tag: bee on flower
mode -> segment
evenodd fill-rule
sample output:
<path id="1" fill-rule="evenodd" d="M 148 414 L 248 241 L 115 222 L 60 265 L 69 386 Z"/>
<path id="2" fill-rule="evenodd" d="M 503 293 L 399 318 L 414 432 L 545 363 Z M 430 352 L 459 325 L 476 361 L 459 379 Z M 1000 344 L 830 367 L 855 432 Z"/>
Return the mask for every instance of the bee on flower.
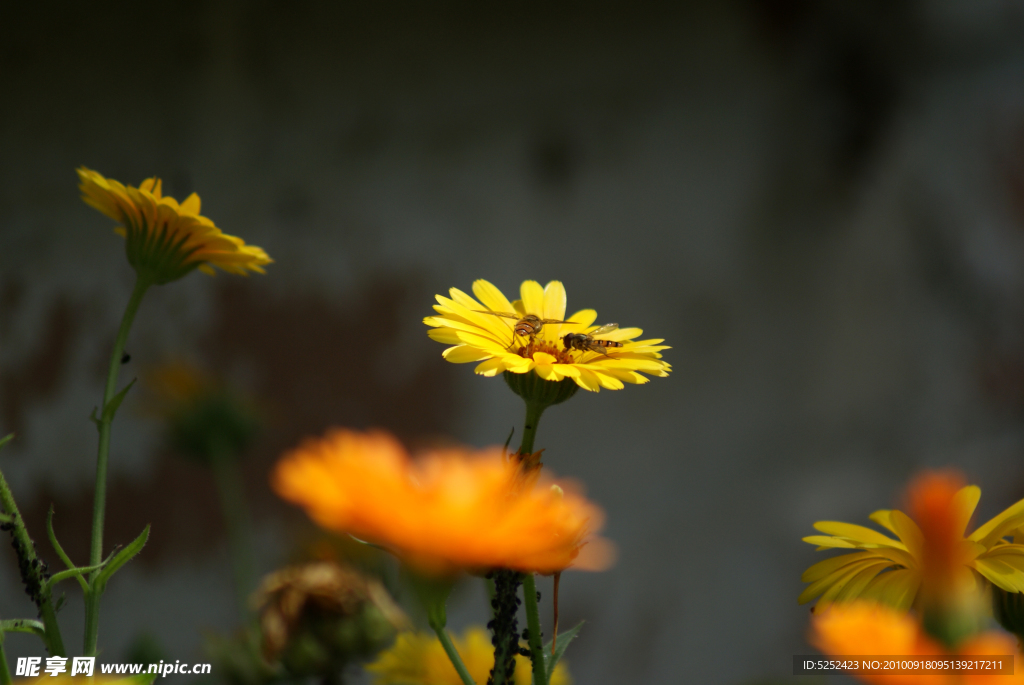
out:
<path id="1" fill-rule="evenodd" d="M 451 345 L 442 355 L 452 363 L 477 363 L 476 373 L 484 376 L 533 374 L 546 381 L 570 380 L 586 390 L 621 389 L 625 383 L 640 384 L 648 382 L 647 375 L 666 377 L 672 367 L 662 360 L 663 339 L 636 340 L 643 334 L 640 328 L 619 328 L 617 324 L 594 325 L 598 315 L 591 309 L 582 309 L 566 317 L 566 290 L 560 281 L 551 281 L 544 287 L 532 280 L 524 281 L 520 289 L 521 300 L 509 301 L 501 291 L 486 280 L 476 280 L 472 287 L 473 297 L 456 288 L 449 290 L 450 297 L 436 296 L 435 315 L 424 318 L 432 339 Z"/>

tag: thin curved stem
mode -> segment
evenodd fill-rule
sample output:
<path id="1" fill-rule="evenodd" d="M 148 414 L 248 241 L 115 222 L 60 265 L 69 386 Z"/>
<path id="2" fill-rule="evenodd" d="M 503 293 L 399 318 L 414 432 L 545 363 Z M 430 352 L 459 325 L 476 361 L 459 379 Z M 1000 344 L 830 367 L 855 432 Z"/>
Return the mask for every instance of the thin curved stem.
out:
<path id="1" fill-rule="evenodd" d="M 225 449 L 215 448 L 210 455 L 210 461 L 222 507 L 227 533 L 237 601 L 240 617 L 245 621 L 250 614 L 247 599 L 254 588 L 253 571 L 253 556 L 247 507 L 237 462 Z"/>
<path id="2" fill-rule="evenodd" d="M 537 592 L 533 573 L 525 573 L 523 577 L 523 590 L 528 629 L 528 639 L 533 675 L 533 685 L 547 685 L 548 680 L 544 663 L 543 646 L 539 617 Z"/>
<path id="3" fill-rule="evenodd" d="M 90 554 L 89 566 L 96 566 L 102 562 L 103 538 L 105 515 L 107 470 L 109 453 L 111 425 L 113 418 L 113 411 L 108 412 L 108 405 L 115 396 L 118 376 L 129 331 L 139 306 L 151 282 L 148 278 L 138 275 L 130 298 L 122 319 L 111 355 L 103 401 L 96 421 L 99 433 Z M 85 656 L 95 656 L 97 652 L 99 608 L 100 593 L 92 588 L 85 596 L 85 624 L 83 652 Z M 96 570 L 90 577 L 90 584 L 97 574 Z"/>
<path id="4" fill-rule="evenodd" d="M 458 652 L 443 626 L 437 625 L 432 620 L 431 625 L 438 637 L 446 653 L 461 679 L 464 685 L 476 685 L 464 664 Z"/>

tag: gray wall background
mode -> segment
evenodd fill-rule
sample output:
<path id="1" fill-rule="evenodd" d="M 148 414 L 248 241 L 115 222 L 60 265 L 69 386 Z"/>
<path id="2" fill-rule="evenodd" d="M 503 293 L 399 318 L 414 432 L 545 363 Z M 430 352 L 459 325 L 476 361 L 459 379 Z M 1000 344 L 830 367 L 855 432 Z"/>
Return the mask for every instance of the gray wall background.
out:
<path id="1" fill-rule="evenodd" d="M 132 334 L 123 379 L 174 355 L 207 365 L 260 399 L 268 423 L 245 468 L 264 571 L 284 562 L 309 525 L 268 492 L 266 471 L 283 450 L 331 425 L 384 426 L 413 443 L 445 434 L 476 445 L 499 443 L 522 418 L 520 402 L 500 382 L 445 363 L 421 322 L 436 294 L 485 277 L 509 293 L 525 278 L 564 281 L 570 304 L 668 340 L 673 376 L 619 392 L 584 395 L 547 412 L 537 439 L 554 471 L 580 479 L 608 514 L 607 533 L 619 546 L 620 562 L 605 574 L 570 574 L 563 581 L 563 617 L 590 622 L 568 656 L 577 683 L 736 683 L 789 674 L 792 654 L 805 652 L 806 608 L 796 605 L 802 570 L 819 558 L 800 538 L 822 517 L 865 523 L 868 512 L 896 504 L 906 479 L 923 466 L 956 465 L 984 489 L 980 515 L 992 515 L 1024 494 L 1024 270 L 1024 3 L 1010 1 L 582 3 L 339 3 L 193 0 L 169 4 L 26 4 L 6 6 L 0 26 L 0 430 L 20 435 L 0 462 L 40 540 L 45 510 L 55 502 L 58 533 L 76 558 L 85 559 L 96 437 L 87 413 L 99 402 L 108 351 L 133 278 L 109 221 L 77 200 L 75 166 L 83 164 L 129 184 L 157 174 L 176 198 L 199 191 L 205 215 L 275 258 L 265 277 L 192 276 L 149 295 Z M 109 586 L 100 627 L 105 660 L 115 661 L 141 630 L 155 634 L 172 659 L 199 660 L 202 632 L 235 626 L 225 547 L 212 486 L 203 470 L 168 453 L 152 415 L 123 409 L 114 429 L 109 543 L 126 542 L 152 521 L 152 544 Z M 9 548 L 0 553 L 0 617 L 31 615 Z M 465 591 L 452 626 L 486 622 L 478 590 Z M 82 608 L 70 584 L 65 638 L 79 645 Z M 41 654 L 35 641 L 15 635 L 9 655 Z"/>

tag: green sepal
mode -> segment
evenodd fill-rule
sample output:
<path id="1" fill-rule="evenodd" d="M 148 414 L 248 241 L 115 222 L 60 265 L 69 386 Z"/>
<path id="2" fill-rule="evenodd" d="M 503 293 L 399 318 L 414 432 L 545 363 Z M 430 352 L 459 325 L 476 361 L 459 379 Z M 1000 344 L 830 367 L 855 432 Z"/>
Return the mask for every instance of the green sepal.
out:
<path id="1" fill-rule="evenodd" d="M 386 548 L 371 542 L 359 538 L 350 534 L 347 536 L 357 543 L 361 545 L 376 549 L 385 552 L 390 552 Z"/>
<path id="2" fill-rule="evenodd" d="M 406 568 L 406 575 L 410 585 L 426 612 L 429 626 L 436 631 L 444 629 L 447 623 L 446 608 L 446 603 L 455 583 L 455 578 L 425 576 Z"/>
<path id="3" fill-rule="evenodd" d="M 45 633 L 43 622 L 32 619 L 9 619 L 0 621 L 0 633 L 16 632 L 29 633 L 42 637 Z"/>
<path id="4" fill-rule="evenodd" d="M 16 436 L 13 432 L 0 439 L 0 449 L 1 449 Z"/>
<path id="5" fill-rule="evenodd" d="M 570 378 L 565 378 L 560 381 L 550 381 L 543 379 L 532 371 L 522 374 L 505 371 L 503 376 L 508 386 L 528 403 L 538 405 L 541 410 L 553 405 L 561 403 L 575 395 L 579 388 L 578 384 Z"/>
<path id="6" fill-rule="evenodd" d="M 126 563 L 139 553 L 147 542 L 151 526 L 147 525 L 141 534 L 134 540 L 118 552 L 107 562 L 103 566 L 91 584 L 91 592 L 102 593 L 109 578 Z"/>
<path id="7" fill-rule="evenodd" d="M 549 641 L 544 647 L 544 652 L 543 657 L 548 680 L 550 681 L 555 668 L 569 644 L 576 636 L 585 621 L 582 621 L 572 628 L 561 633 L 557 637 L 557 646 L 553 654 L 551 649 L 552 641 Z"/>

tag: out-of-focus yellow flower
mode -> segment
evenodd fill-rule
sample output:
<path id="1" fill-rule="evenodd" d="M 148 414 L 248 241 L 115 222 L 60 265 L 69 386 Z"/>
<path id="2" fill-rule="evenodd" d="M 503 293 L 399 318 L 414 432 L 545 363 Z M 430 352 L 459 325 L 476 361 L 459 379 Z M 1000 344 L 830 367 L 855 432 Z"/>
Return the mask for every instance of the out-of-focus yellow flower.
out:
<path id="1" fill-rule="evenodd" d="M 611 544 L 599 537 L 586 537 L 601 528 L 604 514 L 568 483 L 561 483 L 562 493 L 551 489 L 552 482 L 541 475 L 523 477 L 518 465 L 506 459 L 500 447 L 473 452 L 456 448 L 431 451 L 412 459 L 397 440 L 383 432 L 360 433 L 336 429 L 321 439 L 309 440 L 283 458 L 272 474 L 272 485 L 280 496 L 301 506 L 321 526 L 382 545 L 421 570 L 433 573 L 447 573 L 461 568 L 476 569 L 504 568 L 549 573 L 571 567 L 596 571 L 611 564 Z"/>
<path id="2" fill-rule="evenodd" d="M 139 273 L 157 285 L 179 279 L 195 268 L 212 275 L 214 266 L 232 274 L 247 275 L 247 271 L 264 272 L 262 267 L 272 261 L 261 248 L 246 244 L 242 239 L 222 233 L 211 220 L 200 214 L 200 198 L 195 192 L 179 204 L 174 198 L 163 196 L 160 178 L 148 178 L 139 187 L 127 186 L 84 167 L 77 169 L 83 201 L 119 223 L 115 231 L 126 238 L 126 250 L 129 262 Z"/>
<path id="3" fill-rule="evenodd" d="M 818 605 L 861 598 L 874 599 L 899 609 L 906 609 L 913 605 L 923 584 L 935 601 L 961 593 L 961 585 L 982 578 L 1009 592 L 1024 592 L 1024 545 L 1006 541 L 1005 536 L 1020 534 L 1016 529 L 1024 523 L 1024 500 L 1019 501 L 965 537 L 965 530 L 980 498 L 980 489 L 974 485 L 963 487 L 958 476 L 947 473 L 930 473 L 917 479 L 908 490 L 911 516 L 897 510 L 882 510 L 872 513 L 869 518 L 895 535 L 896 539 L 866 527 L 834 521 L 818 521 L 813 527 L 825 534 L 806 537 L 804 541 L 818 546 L 818 550 L 838 548 L 858 551 L 830 558 L 811 566 L 801 578 L 809 584 L 798 599 L 802 604 L 820 595 Z"/>
<path id="4" fill-rule="evenodd" d="M 662 339 L 633 340 L 643 334 L 640 328 L 619 328 L 594 336 L 595 343 L 578 336 L 575 344 L 565 342 L 567 334 L 590 334 L 601 328 L 593 325 L 597 317 L 596 312 L 590 309 L 581 310 L 566 318 L 566 292 L 561 282 L 553 281 L 543 288 L 534 280 L 525 281 L 521 287 L 521 299 L 511 303 L 500 290 L 485 280 L 476 280 L 472 288 L 476 299 L 455 288 L 450 289 L 450 298 L 437 295 L 436 316 L 425 317 L 424 321 L 431 329 L 428 333 L 432 339 L 451 345 L 443 354 L 446 360 L 456 363 L 479 362 L 475 370 L 480 375 L 493 376 L 506 371 L 516 374 L 535 373 L 547 381 L 560 381 L 568 377 L 585 390 L 622 389 L 625 383 L 642 384 L 650 380 L 642 374 L 665 377 L 672 367 L 661 359 Z M 602 347 L 599 342 L 603 340 L 615 345 Z"/>
<path id="5" fill-rule="evenodd" d="M 143 376 L 150 411 L 167 420 L 169 442 L 176 452 L 207 464 L 222 458 L 234 459 L 244 453 L 259 428 L 256 411 L 251 402 L 208 373 L 182 360 L 175 360 L 146 370 Z"/>
<path id="6" fill-rule="evenodd" d="M 816 613 L 812 619 L 810 642 L 829 656 L 892 656 L 929 658 L 961 655 L 973 659 L 988 656 L 1014 656 L 1014 675 L 992 675 L 979 671 L 960 674 L 924 675 L 882 673 L 854 676 L 873 685 L 981 685 L 985 683 L 1024 683 L 1024 670 L 1019 667 L 1022 658 L 1013 638 L 1006 634 L 991 632 L 978 634 L 957 645 L 956 650 L 949 650 L 926 634 L 915 615 L 870 601 L 861 600 L 842 604 L 833 604 Z"/>
<path id="7" fill-rule="evenodd" d="M 436 636 L 426 633 L 405 632 L 399 635 L 394 645 L 380 654 L 377 659 L 366 667 L 374 676 L 374 685 L 463 685 L 460 678 Z M 473 680 L 480 685 L 487 682 L 493 663 L 493 649 L 487 632 L 481 627 L 471 627 L 464 632 L 462 637 L 452 636 L 452 640 Z M 514 681 L 515 685 L 530 685 L 532 679 L 531 666 L 528 658 L 517 654 Z M 551 676 L 550 685 L 571 685 L 572 681 L 564 662 L 559 662 Z"/>

